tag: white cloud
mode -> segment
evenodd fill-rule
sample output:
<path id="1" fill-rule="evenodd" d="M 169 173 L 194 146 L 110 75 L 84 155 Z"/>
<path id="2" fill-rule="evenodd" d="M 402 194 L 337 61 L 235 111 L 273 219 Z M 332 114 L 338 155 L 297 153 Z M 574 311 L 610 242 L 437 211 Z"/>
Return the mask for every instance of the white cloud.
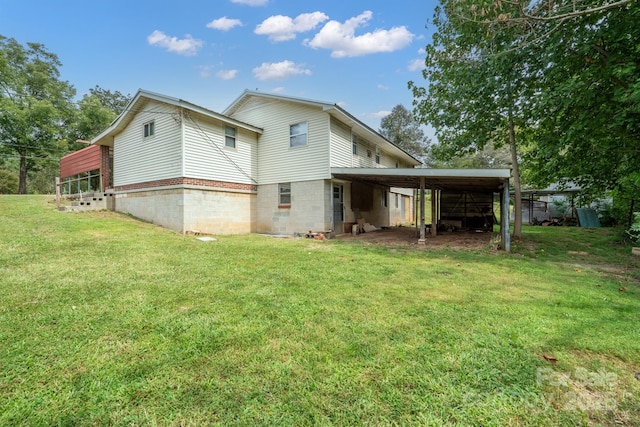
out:
<path id="1" fill-rule="evenodd" d="M 381 84 L 378 84 L 377 87 L 378 89 L 385 90 L 389 90 L 389 87 Z"/>
<path id="2" fill-rule="evenodd" d="M 421 70 L 425 68 L 425 59 L 423 58 L 419 58 L 411 61 L 407 67 L 407 70 L 412 72 Z"/>
<path id="3" fill-rule="evenodd" d="M 216 76 L 224 80 L 230 80 L 235 78 L 238 72 L 239 71 L 234 69 L 232 70 L 221 70 L 216 73 Z"/>
<path id="4" fill-rule="evenodd" d="M 420 55 L 424 55 L 426 54 L 426 50 L 425 48 L 421 48 L 418 50 L 418 54 Z"/>
<path id="5" fill-rule="evenodd" d="M 383 110 L 378 112 L 370 113 L 366 114 L 367 117 L 374 119 L 381 119 L 391 114 L 391 111 L 387 111 Z"/>
<path id="6" fill-rule="evenodd" d="M 224 17 L 213 20 L 206 25 L 206 27 L 223 31 L 227 31 L 237 26 L 242 26 L 242 22 L 238 19 L 231 19 L 224 16 Z"/>
<path id="7" fill-rule="evenodd" d="M 232 3 L 241 4 L 252 6 L 263 6 L 268 4 L 268 0 L 231 0 Z"/>
<path id="8" fill-rule="evenodd" d="M 328 16 L 322 12 L 316 11 L 316 12 L 300 14 L 294 20 L 290 17 L 282 15 L 277 15 L 269 17 L 256 27 L 255 33 L 261 35 L 267 35 L 270 40 L 278 42 L 295 39 L 297 33 L 309 31 L 313 29 L 319 24 L 327 20 Z"/>
<path id="9" fill-rule="evenodd" d="M 356 36 L 355 32 L 357 28 L 367 23 L 372 17 L 372 11 L 366 11 L 361 14 L 342 23 L 332 20 L 325 24 L 312 40 L 305 40 L 305 44 L 313 48 L 322 48 L 332 50 L 331 56 L 336 58 L 360 56 L 380 52 L 390 52 L 401 49 L 410 44 L 415 36 L 405 26 L 393 27 L 389 30 L 379 29 Z"/>
<path id="10" fill-rule="evenodd" d="M 185 35 L 185 38 L 181 39 L 174 37 L 170 37 L 158 30 L 156 30 L 146 38 L 150 45 L 155 45 L 164 48 L 168 51 L 187 56 L 192 56 L 196 54 L 198 50 L 202 47 L 203 43 L 201 40 L 195 39 L 189 34 Z"/>
<path id="11" fill-rule="evenodd" d="M 273 93 L 281 93 L 285 91 L 285 87 L 281 86 L 279 86 L 274 88 L 270 91 Z"/>
<path id="12" fill-rule="evenodd" d="M 306 70 L 302 64 L 296 64 L 291 61 L 286 60 L 278 63 L 262 63 L 260 66 L 253 69 L 254 76 L 259 80 L 281 80 L 298 75 L 304 74 L 305 75 L 310 75 L 311 71 L 307 69 Z"/>

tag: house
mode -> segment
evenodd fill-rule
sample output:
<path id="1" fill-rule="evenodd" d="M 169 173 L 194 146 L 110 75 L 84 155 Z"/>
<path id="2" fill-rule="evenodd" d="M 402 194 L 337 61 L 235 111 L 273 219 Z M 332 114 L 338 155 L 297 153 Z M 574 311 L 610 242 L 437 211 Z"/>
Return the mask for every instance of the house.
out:
<path id="1" fill-rule="evenodd" d="M 308 230 L 342 232 L 361 218 L 374 225 L 383 226 L 412 221 L 413 190 L 333 178 L 331 168 L 412 168 L 420 162 L 336 105 L 297 98 L 246 91 L 221 114 L 182 100 L 146 91 L 140 90 L 122 114 L 103 132 L 91 141 L 94 146 L 108 147 L 113 154 L 113 185 L 117 210 L 180 232 L 198 231 L 204 233 L 227 234 L 258 232 L 263 233 L 291 234 Z"/>
<path id="2" fill-rule="evenodd" d="M 84 150 L 100 155 L 85 167 L 105 166 L 87 172 L 70 165 L 86 154 L 81 150 L 61 159 L 61 173 L 70 174 L 63 181 L 69 191 L 83 188 L 72 184 L 89 172 L 103 176 L 99 180 L 87 181 L 87 189 L 99 184 L 102 192 L 110 185 L 117 210 L 182 233 L 193 232 L 220 234 L 260 233 L 281 234 L 305 233 L 309 230 L 338 234 L 351 231 L 356 223 L 366 222 L 378 227 L 414 222 L 419 226 L 421 243 L 425 243 L 425 191 L 431 192 L 431 217 L 434 221 L 429 230 L 434 236 L 441 225 L 477 231 L 494 229 L 494 195 L 499 194 L 501 206 L 500 223 L 503 249 L 509 250 L 509 169 L 484 170 L 438 169 L 417 168 L 419 161 L 335 104 L 246 90 L 221 114 L 177 98 L 140 90 L 119 117 Z"/>

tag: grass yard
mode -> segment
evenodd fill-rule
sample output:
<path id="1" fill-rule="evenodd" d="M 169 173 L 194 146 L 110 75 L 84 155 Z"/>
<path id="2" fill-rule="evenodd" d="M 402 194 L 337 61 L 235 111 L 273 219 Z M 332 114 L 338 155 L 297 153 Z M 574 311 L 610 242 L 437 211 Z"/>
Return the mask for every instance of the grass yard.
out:
<path id="1" fill-rule="evenodd" d="M 526 227 L 524 240 L 513 242 L 512 254 L 487 250 L 417 250 L 334 240 L 325 242 L 258 236 L 217 236 L 217 241 L 204 243 L 113 212 L 57 213 L 49 196 L 0 196 L 0 425 L 127 425 L 131 426 L 262 425 L 612 425 L 640 425 L 640 319 L 640 257 L 631 256 L 631 248 L 618 244 L 614 230 L 555 227 Z"/>

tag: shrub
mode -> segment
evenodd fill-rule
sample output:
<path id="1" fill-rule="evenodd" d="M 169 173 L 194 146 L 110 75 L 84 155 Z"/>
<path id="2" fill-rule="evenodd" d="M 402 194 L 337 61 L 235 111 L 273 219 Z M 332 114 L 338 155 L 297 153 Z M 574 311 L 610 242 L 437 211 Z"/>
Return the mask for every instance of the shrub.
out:
<path id="1" fill-rule="evenodd" d="M 18 190 L 18 179 L 17 175 L 7 170 L 0 169 L 0 194 L 16 194 Z"/>
<path id="2" fill-rule="evenodd" d="M 634 221 L 630 228 L 625 232 L 626 236 L 633 242 L 640 242 L 640 212 L 635 212 L 634 215 Z"/>

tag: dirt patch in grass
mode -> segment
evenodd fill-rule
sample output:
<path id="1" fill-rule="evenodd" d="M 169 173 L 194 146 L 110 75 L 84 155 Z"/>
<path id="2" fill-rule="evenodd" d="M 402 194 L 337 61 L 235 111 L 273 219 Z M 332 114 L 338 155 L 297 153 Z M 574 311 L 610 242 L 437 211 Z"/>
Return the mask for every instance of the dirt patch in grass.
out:
<path id="1" fill-rule="evenodd" d="M 366 244 L 371 244 L 394 247 L 399 246 L 412 247 L 416 249 L 429 249 L 438 248 L 461 249 L 486 249 L 490 247 L 493 239 L 497 238 L 497 233 L 470 231 L 442 232 L 436 236 L 426 235 L 426 245 L 418 244 L 419 234 L 419 230 L 415 228 L 405 227 L 389 227 L 391 228 L 378 230 L 357 235 L 347 234 L 338 235 L 336 239 L 341 240 L 356 241 L 360 241 Z"/>

